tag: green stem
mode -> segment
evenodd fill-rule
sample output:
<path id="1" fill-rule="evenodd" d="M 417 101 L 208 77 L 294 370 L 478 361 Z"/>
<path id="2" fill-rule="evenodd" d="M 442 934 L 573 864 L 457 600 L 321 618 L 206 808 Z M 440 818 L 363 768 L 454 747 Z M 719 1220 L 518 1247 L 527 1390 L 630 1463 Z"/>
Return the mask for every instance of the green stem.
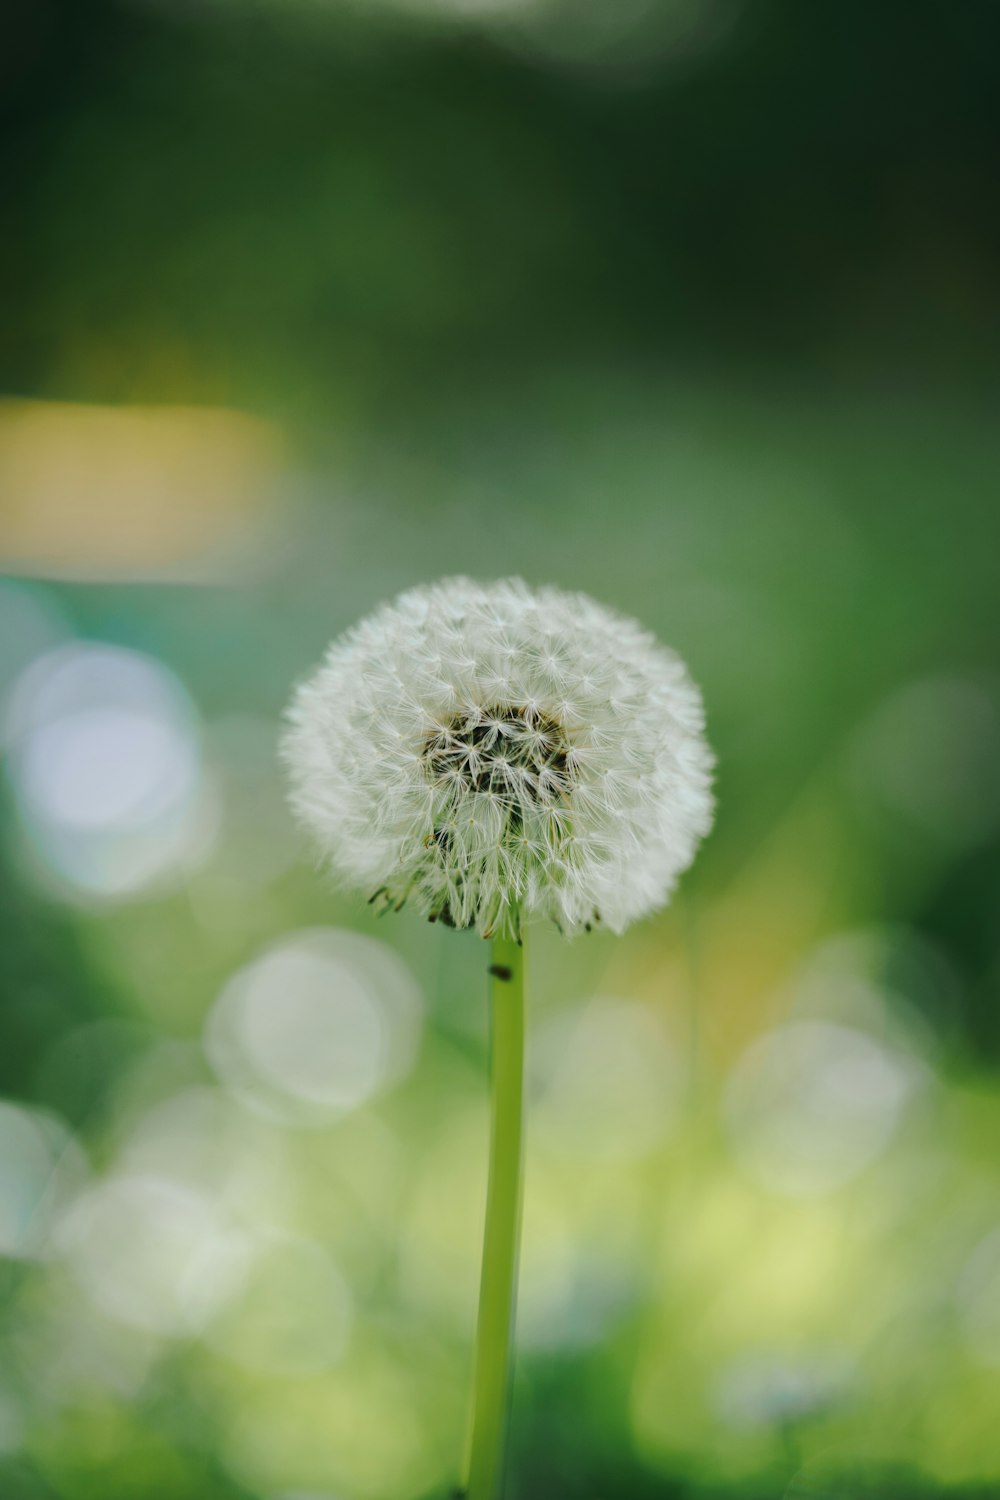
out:
<path id="1" fill-rule="evenodd" d="M 521 1209 L 522 1119 L 524 1034 L 523 949 L 514 939 L 493 938 L 490 968 L 491 1066 L 491 1127 L 489 1171 L 470 1430 L 463 1492 L 468 1500 L 497 1500 L 501 1483 L 508 1402 Z"/>

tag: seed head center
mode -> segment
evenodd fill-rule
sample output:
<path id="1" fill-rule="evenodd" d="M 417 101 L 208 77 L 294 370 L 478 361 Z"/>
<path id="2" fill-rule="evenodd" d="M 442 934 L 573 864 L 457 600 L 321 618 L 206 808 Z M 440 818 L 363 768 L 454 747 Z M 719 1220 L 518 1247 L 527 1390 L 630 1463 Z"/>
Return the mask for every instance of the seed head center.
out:
<path id="1" fill-rule="evenodd" d="M 434 730 L 425 743 L 424 760 L 433 781 L 463 793 L 486 793 L 504 800 L 514 810 L 527 804 L 550 806 L 568 790 L 571 782 L 570 745 L 564 728 L 551 714 L 525 705 L 494 705 L 459 712 L 446 726 Z"/>

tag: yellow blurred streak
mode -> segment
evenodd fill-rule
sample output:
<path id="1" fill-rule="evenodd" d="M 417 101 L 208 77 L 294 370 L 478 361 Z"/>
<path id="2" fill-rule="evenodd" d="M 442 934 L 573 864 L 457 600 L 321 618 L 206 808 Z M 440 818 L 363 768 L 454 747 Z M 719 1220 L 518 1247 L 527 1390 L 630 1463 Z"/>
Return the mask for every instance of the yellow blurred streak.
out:
<path id="1" fill-rule="evenodd" d="M 244 413 L 223 409 L 184 407 L 115 407 L 9 400 L 0 402 L 0 566 L 9 572 L 55 577 L 113 581 L 175 579 L 195 581 L 229 575 L 254 557 L 271 525 L 283 447 L 276 427 Z"/>
<path id="2" fill-rule="evenodd" d="M 812 948 L 824 938 L 856 921 L 859 909 L 864 910 L 865 874 L 859 870 L 841 808 L 820 777 L 792 802 L 765 842 L 717 902 L 705 906 L 698 923 L 695 987 L 700 1041 L 706 1059 L 716 1068 L 727 1068 L 756 1036 L 785 1018 L 791 997 L 787 986 Z"/>

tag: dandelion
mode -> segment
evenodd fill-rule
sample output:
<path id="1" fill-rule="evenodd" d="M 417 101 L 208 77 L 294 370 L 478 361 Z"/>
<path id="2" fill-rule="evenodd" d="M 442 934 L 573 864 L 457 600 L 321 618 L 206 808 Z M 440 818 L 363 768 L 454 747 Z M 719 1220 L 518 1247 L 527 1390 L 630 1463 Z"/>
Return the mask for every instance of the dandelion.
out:
<path id="1" fill-rule="evenodd" d="M 616 933 L 664 904 L 712 821 L 711 754 L 704 738 L 702 700 L 682 661 L 638 625 L 582 595 L 531 589 L 515 578 L 484 586 L 458 577 L 402 594 L 333 643 L 321 668 L 300 686 L 290 706 L 284 753 L 291 776 L 293 808 L 339 881 L 364 891 L 381 912 L 413 907 L 431 920 L 491 937 L 492 1133 L 472 1423 L 463 1492 L 472 1500 L 494 1500 L 501 1466 L 519 1221 L 523 1028 L 523 928 L 531 918 L 548 918 L 569 934 L 601 923 Z"/>
<path id="2" fill-rule="evenodd" d="M 386 909 L 410 904 L 451 926 L 516 937 L 529 917 L 549 917 L 568 933 L 599 920 L 616 932 L 663 904 L 710 823 L 709 752 L 702 735 L 702 702 L 680 659 L 641 629 L 582 595 L 530 590 L 518 580 L 483 587 L 457 578 L 406 593 L 332 644 L 323 667 L 295 694 L 285 746 L 297 812 L 340 878 Z"/>

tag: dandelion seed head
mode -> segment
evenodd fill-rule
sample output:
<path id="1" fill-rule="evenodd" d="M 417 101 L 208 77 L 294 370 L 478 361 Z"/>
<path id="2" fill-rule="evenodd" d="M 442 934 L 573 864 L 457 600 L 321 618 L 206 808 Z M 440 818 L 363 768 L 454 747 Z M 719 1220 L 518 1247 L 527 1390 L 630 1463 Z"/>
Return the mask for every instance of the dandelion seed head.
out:
<path id="1" fill-rule="evenodd" d="M 292 806 L 338 878 L 388 910 L 406 903 L 451 926 L 512 934 L 525 917 L 548 917 L 569 933 L 598 921 L 616 932 L 664 904 L 712 821 L 711 754 L 704 737 L 702 700 L 681 659 L 639 626 L 583 595 L 530 589 L 517 578 L 486 585 L 457 577 L 408 591 L 333 642 L 320 669 L 297 689 L 289 708 L 283 751 L 290 773 Z"/>

